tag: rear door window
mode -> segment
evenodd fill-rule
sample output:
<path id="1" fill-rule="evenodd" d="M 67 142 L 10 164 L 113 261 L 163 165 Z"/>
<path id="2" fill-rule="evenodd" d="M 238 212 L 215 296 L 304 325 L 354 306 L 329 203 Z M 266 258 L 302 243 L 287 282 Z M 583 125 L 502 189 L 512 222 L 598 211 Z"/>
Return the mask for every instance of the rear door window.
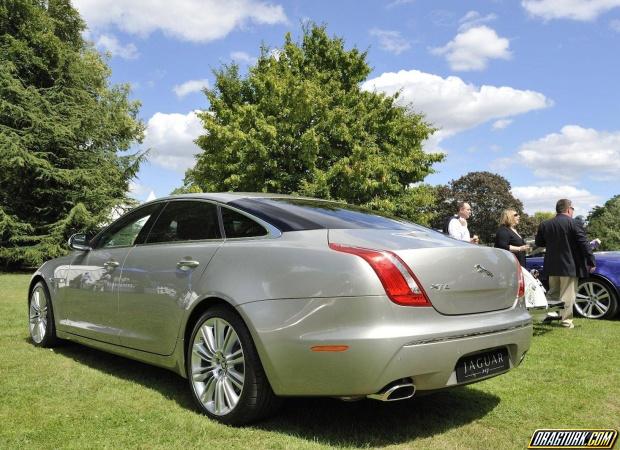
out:
<path id="1" fill-rule="evenodd" d="M 222 238 L 219 226 L 217 214 L 217 206 L 209 202 L 197 201 L 174 201 L 168 203 L 153 226 L 147 238 L 146 244 L 158 243 L 218 239 Z"/>

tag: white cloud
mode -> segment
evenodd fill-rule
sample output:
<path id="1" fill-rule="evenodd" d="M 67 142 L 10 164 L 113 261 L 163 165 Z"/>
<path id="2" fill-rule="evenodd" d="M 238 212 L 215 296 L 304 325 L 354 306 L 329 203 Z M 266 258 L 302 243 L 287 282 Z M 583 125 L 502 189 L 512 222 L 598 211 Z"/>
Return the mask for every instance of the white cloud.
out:
<path id="1" fill-rule="evenodd" d="M 129 182 L 129 193 L 130 197 L 143 202 L 147 202 L 153 200 L 157 198 L 153 190 L 150 186 L 146 186 L 134 181 Z M 115 218 L 118 218 L 123 211 L 118 211 L 118 213 L 115 213 Z"/>
<path id="2" fill-rule="evenodd" d="M 391 30 L 385 30 L 374 28 L 370 31 L 370 35 L 378 38 L 379 42 L 380 48 L 389 52 L 397 55 L 410 48 L 411 46 L 407 40 L 401 36 L 400 32 Z"/>
<path id="3" fill-rule="evenodd" d="M 393 72 L 384 73 L 378 77 L 367 81 L 362 85 L 363 89 L 383 92 L 390 95 L 400 91 L 399 104 L 410 105 L 416 111 L 424 113 L 427 120 L 440 129 L 434 137 L 437 141 L 461 131 L 475 127 L 490 120 L 505 118 L 550 106 L 553 103 L 542 94 L 534 91 L 517 89 L 505 86 L 500 87 L 485 85 L 479 87 L 465 82 L 460 77 L 452 76 L 446 78 L 416 70 Z"/>
<path id="4" fill-rule="evenodd" d="M 600 203 L 600 198 L 585 189 L 580 189 L 574 186 L 568 185 L 542 185 L 540 186 L 522 186 L 514 187 L 510 190 L 514 196 L 523 202 L 525 211 L 529 214 L 539 211 L 549 211 L 554 212 L 556 201 L 562 198 L 567 198 L 571 200 L 575 208 L 575 215 L 586 215 L 591 208 Z"/>
<path id="5" fill-rule="evenodd" d="M 257 63 L 257 58 L 252 56 L 245 52 L 241 51 L 236 51 L 231 53 L 230 54 L 230 58 L 235 61 L 237 62 L 244 63 L 249 65 L 253 65 Z"/>
<path id="6" fill-rule="evenodd" d="M 132 197 L 136 198 L 140 198 L 145 196 L 146 194 L 152 190 L 152 188 L 148 186 L 146 186 L 135 181 L 130 181 L 129 186 L 129 193 Z"/>
<path id="7" fill-rule="evenodd" d="M 190 80 L 185 82 L 180 85 L 175 85 L 173 88 L 174 93 L 180 98 L 185 96 L 191 93 L 200 92 L 205 88 L 209 88 L 209 83 L 207 79 L 200 79 L 198 80 Z"/>
<path id="8" fill-rule="evenodd" d="M 503 129 L 510 125 L 513 121 L 512 119 L 501 119 L 496 121 L 495 121 L 491 127 L 495 130 Z"/>
<path id="9" fill-rule="evenodd" d="M 489 59 L 511 59 L 511 54 L 509 47 L 509 40 L 498 36 L 494 30 L 484 25 L 470 28 L 457 34 L 454 39 L 442 47 L 431 49 L 431 53 L 445 56 L 452 70 L 459 71 L 463 71 L 482 70 L 486 68 Z"/>
<path id="10" fill-rule="evenodd" d="M 194 155 L 202 150 L 193 142 L 197 137 L 205 132 L 195 110 L 184 115 L 176 113 L 168 114 L 158 112 L 149 119 L 147 124 L 146 135 L 143 146 L 151 149 L 150 161 L 160 166 L 181 172 L 193 166 L 195 162 Z"/>
<path id="11" fill-rule="evenodd" d="M 609 27 L 614 31 L 620 33 L 620 19 L 615 19 L 611 21 L 610 20 Z"/>
<path id="12" fill-rule="evenodd" d="M 136 47 L 132 42 L 126 45 L 122 45 L 115 36 L 106 34 L 100 35 L 95 44 L 97 48 L 110 53 L 113 56 L 117 56 L 124 59 L 136 59 L 139 55 Z"/>
<path id="13" fill-rule="evenodd" d="M 536 176 L 561 180 L 582 179 L 586 177 L 603 180 L 608 179 L 615 179 L 620 171 L 620 131 L 612 132 L 600 131 L 575 125 L 568 125 L 563 127 L 559 133 L 551 133 L 537 140 L 530 141 L 523 144 L 519 148 L 515 162 L 529 167 Z"/>
<path id="14" fill-rule="evenodd" d="M 463 31 L 478 25 L 489 22 L 494 21 L 498 17 L 492 13 L 485 16 L 481 16 L 479 12 L 475 11 L 468 11 L 459 21 L 460 25 L 459 27 L 459 31 Z"/>
<path id="15" fill-rule="evenodd" d="M 173 2 L 166 0 L 137 1 L 133 0 L 73 0 L 74 5 L 85 19 L 90 28 L 104 28 L 113 24 L 125 32 L 145 36 L 157 30 L 183 40 L 197 42 L 209 42 L 223 37 L 235 29 L 243 26 L 249 22 L 271 25 L 288 22 L 282 6 L 255 0 L 231 0 L 227 1 L 209 0 L 177 0 Z"/>
<path id="16" fill-rule="evenodd" d="M 542 18 L 544 21 L 555 19 L 569 19 L 579 21 L 590 21 L 594 20 L 600 15 L 616 7 L 620 7 L 620 0 L 522 0 L 521 4 L 531 15 Z"/>
<path id="17" fill-rule="evenodd" d="M 387 8 L 391 8 L 397 6 L 414 3 L 417 0 L 394 0 L 388 4 L 387 7 Z"/>

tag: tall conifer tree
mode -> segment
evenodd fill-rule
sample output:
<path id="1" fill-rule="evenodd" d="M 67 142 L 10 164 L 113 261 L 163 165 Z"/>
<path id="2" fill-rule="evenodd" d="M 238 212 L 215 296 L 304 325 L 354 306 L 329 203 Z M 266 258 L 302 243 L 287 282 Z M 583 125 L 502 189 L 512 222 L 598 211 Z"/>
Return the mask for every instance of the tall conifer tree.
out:
<path id="1" fill-rule="evenodd" d="M 110 70 L 102 56 L 81 36 L 86 25 L 68 0 L 0 0 L 0 265 L 6 267 L 16 265 L 35 266 L 45 259 L 62 254 L 67 237 L 73 231 L 93 229 L 108 219 L 113 207 L 127 202 L 128 183 L 135 176 L 143 155 L 122 155 L 136 141 L 143 137 L 143 125 L 137 118 L 139 103 L 128 99 L 129 89 L 126 85 L 109 85 Z"/>

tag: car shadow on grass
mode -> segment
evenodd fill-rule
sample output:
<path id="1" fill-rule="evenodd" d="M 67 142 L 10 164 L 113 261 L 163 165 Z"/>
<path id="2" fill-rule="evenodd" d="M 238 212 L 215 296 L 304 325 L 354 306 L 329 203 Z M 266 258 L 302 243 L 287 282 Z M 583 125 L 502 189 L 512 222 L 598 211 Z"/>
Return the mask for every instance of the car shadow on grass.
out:
<path id="1" fill-rule="evenodd" d="M 427 395 L 420 395 L 408 400 L 396 402 L 381 402 L 369 400 L 346 402 L 330 398 L 287 398 L 277 413 L 271 418 L 252 425 L 255 429 L 293 436 L 322 444 L 356 447 L 377 447 L 408 442 L 420 438 L 433 436 L 478 420 L 494 409 L 501 402 L 498 397 L 467 386 Z M 188 410 L 198 411 L 189 392 L 186 380 L 169 371 L 70 342 L 64 342 L 53 351 L 79 363 L 110 375 L 134 382 L 155 390 Z"/>
<path id="2" fill-rule="evenodd" d="M 194 405 L 193 400 L 188 390 L 186 380 L 171 371 L 105 352 L 68 341 L 63 341 L 58 347 L 54 348 L 55 352 L 86 366 L 116 377 L 138 383 L 157 391 L 167 398 L 176 401 L 181 407 L 193 410 L 197 410 Z"/>
<path id="3" fill-rule="evenodd" d="M 536 321 L 533 325 L 533 336 L 541 336 L 546 334 L 552 331 L 554 327 L 550 324 L 544 324 L 540 322 L 536 323 Z"/>
<path id="4" fill-rule="evenodd" d="M 296 398 L 287 400 L 277 415 L 270 419 L 253 426 L 258 429 L 287 434 L 313 442 L 336 446 L 361 447 L 365 448 L 407 443 L 411 445 L 418 438 L 430 437 L 475 421 L 483 417 L 495 408 L 500 402 L 499 397 L 468 387 L 461 387 L 446 391 L 425 395 L 402 401 L 392 402 L 381 402 L 370 400 L 348 402 L 327 398 Z"/>

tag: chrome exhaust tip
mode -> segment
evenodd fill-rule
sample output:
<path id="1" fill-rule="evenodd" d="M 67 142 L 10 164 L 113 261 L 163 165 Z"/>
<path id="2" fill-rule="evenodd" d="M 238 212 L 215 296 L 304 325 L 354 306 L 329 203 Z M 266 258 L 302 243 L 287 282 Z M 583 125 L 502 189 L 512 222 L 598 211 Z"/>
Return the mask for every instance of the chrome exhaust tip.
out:
<path id="1" fill-rule="evenodd" d="M 367 395 L 367 398 L 380 401 L 394 401 L 405 400 L 413 397 L 416 391 L 416 387 L 413 383 L 411 379 L 402 379 L 389 384 L 381 391 L 379 393 Z"/>

